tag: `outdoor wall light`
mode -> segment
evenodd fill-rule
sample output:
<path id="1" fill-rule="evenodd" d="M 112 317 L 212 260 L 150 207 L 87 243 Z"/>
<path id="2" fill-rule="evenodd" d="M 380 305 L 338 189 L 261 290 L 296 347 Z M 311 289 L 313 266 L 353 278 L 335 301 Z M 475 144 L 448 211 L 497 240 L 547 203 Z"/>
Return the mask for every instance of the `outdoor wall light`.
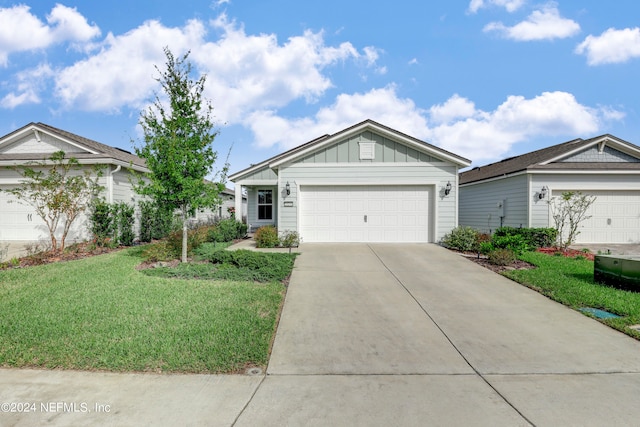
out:
<path id="1" fill-rule="evenodd" d="M 545 198 L 548 192 L 548 187 L 545 186 L 544 185 L 538 194 L 538 198 L 541 200 Z"/>
<path id="2" fill-rule="evenodd" d="M 452 186 L 449 180 L 446 185 L 444 189 L 444 192 L 445 196 L 449 195 L 451 191 L 452 187 Z"/>
<path id="3" fill-rule="evenodd" d="M 287 196 L 290 195 L 290 185 L 288 181 L 285 186 L 285 191 Z"/>

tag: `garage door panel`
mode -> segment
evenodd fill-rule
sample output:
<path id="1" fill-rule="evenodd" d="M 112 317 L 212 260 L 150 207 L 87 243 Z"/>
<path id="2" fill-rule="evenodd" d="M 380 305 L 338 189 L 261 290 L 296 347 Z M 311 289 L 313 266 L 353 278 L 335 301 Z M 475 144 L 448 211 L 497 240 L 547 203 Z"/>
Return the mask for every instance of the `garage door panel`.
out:
<path id="1" fill-rule="evenodd" d="M 591 217 L 587 219 L 580 225 L 576 243 L 640 243 L 640 191 L 620 191 L 613 190 L 609 191 L 580 191 L 583 194 L 597 197 L 587 212 Z M 554 196 L 560 196 L 562 192 L 566 190 L 552 192 Z"/>
<path id="2" fill-rule="evenodd" d="M 429 199 L 432 193 L 427 186 L 302 186 L 300 193 L 300 228 L 303 241 L 310 242 L 427 242 L 429 238 Z M 329 220 L 320 223 L 313 218 L 321 214 L 329 214 Z"/>

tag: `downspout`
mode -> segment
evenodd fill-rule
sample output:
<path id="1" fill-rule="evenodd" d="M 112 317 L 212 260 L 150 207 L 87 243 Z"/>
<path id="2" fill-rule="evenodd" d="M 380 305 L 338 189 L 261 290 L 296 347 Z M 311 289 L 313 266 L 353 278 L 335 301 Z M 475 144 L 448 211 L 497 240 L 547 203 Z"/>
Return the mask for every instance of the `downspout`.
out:
<path id="1" fill-rule="evenodd" d="M 113 174 L 116 173 L 120 171 L 122 166 L 121 165 L 117 165 L 117 167 L 113 170 L 109 169 L 109 175 L 107 183 L 108 183 L 108 193 L 107 198 L 109 203 L 113 203 L 113 191 L 114 187 L 113 178 Z"/>

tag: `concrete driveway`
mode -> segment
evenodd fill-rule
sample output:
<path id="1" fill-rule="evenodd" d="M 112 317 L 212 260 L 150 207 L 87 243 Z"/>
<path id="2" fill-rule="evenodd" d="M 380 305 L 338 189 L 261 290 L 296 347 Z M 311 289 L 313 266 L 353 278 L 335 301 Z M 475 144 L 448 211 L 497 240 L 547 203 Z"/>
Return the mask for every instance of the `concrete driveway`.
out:
<path id="1" fill-rule="evenodd" d="M 425 244 L 405 245 L 377 244 L 330 245 L 304 244 L 293 274 L 266 378 L 236 425 L 481 425 L 494 426 L 533 425 L 636 425 L 640 419 L 640 343 L 437 246 Z"/>
<path id="2" fill-rule="evenodd" d="M 336 245 L 304 244 L 291 279 L 267 374 L 252 376 L 118 374 L 0 369 L 0 402 L 86 403 L 90 411 L 41 410 L 37 413 L 0 413 L 0 425 L 112 425 L 361 426 L 415 425 L 560 426 L 637 425 L 640 418 L 640 343 L 572 310 L 566 308 L 436 245 L 348 244 Z"/>

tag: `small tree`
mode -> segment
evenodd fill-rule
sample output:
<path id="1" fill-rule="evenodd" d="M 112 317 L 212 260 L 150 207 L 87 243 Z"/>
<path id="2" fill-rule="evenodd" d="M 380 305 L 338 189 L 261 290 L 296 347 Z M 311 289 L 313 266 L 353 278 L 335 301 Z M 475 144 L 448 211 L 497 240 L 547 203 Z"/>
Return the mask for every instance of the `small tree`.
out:
<path id="1" fill-rule="evenodd" d="M 66 237 L 73 223 L 89 206 L 92 200 L 102 188 L 97 182 L 102 172 L 97 168 L 93 174 L 90 170 L 82 170 L 76 158 L 65 159 L 64 151 L 58 151 L 49 156 L 49 161 L 31 162 L 37 169 L 30 166 L 21 166 L 14 168 L 24 179 L 21 186 L 7 191 L 15 197 L 19 203 L 32 206 L 35 210 L 37 215 L 44 221 L 48 229 L 51 241 L 51 247 L 54 252 L 58 250 L 58 241 L 57 234 L 58 228 L 62 226 L 62 234 L 59 240 L 60 244 L 60 251 L 64 250 Z"/>
<path id="2" fill-rule="evenodd" d="M 166 105 L 156 93 L 154 104 L 141 114 L 140 123 L 144 133 L 144 145 L 136 148 L 136 153 L 146 160 L 147 166 L 151 171 L 147 181 L 140 181 L 137 187 L 141 194 L 149 196 L 162 206 L 179 211 L 183 223 L 182 244 L 182 263 L 187 261 L 188 218 L 199 208 L 216 206 L 221 203 L 219 194 L 224 188 L 224 180 L 228 165 L 223 169 L 221 183 L 206 182 L 205 177 L 211 173 L 218 154 L 212 148 L 212 143 L 217 135 L 211 117 L 212 107 L 202 96 L 206 76 L 201 77 L 196 81 L 190 80 L 191 65 L 187 60 L 189 53 L 176 59 L 169 49 L 164 48 L 167 59 L 166 69 L 158 80 L 168 100 Z"/>
<path id="3" fill-rule="evenodd" d="M 574 242 L 580 232 L 578 229 L 581 223 L 592 216 L 587 214 L 587 210 L 595 201 L 597 197 L 585 195 L 580 192 L 569 191 L 563 193 L 559 198 L 553 197 L 548 201 L 557 232 L 557 246 L 564 251 Z"/>

